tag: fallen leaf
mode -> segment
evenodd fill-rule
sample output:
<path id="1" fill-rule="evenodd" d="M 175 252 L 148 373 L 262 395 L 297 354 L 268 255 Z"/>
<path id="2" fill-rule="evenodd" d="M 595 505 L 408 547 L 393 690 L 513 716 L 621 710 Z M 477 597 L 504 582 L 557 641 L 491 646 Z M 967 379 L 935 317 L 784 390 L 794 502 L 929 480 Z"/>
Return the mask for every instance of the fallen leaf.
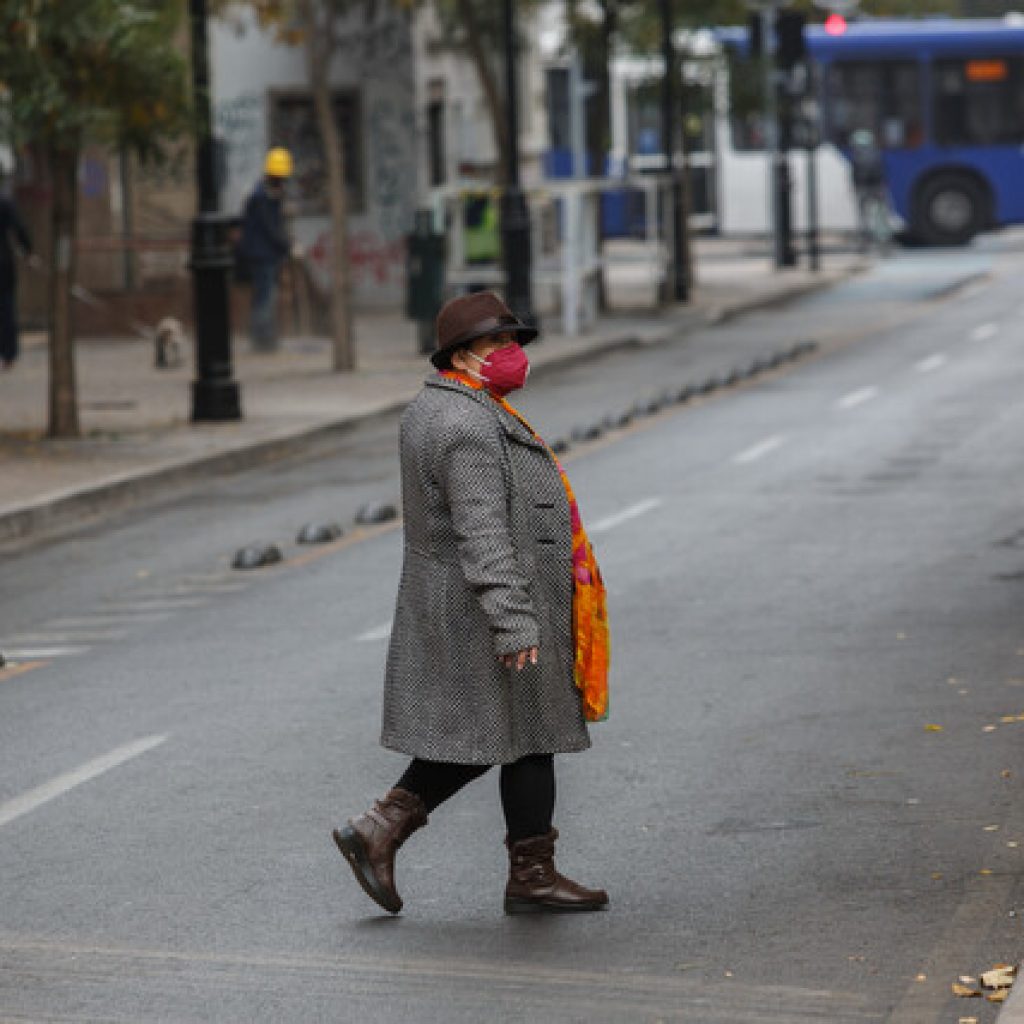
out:
<path id="1" fill-rule="evenodd" d="M 1010 989 L 1005 988 L 991 993 L 987 993 L 985 997 L 990 1003 L 1002 1003 L 1008 998 Z"/>
<path id="2" fill-rule="evenodd" d="M 951 987 L 954 995 L 963 998 L 974 998 L 982 996 L 980 989 L 954 982 Z"/>
<path id="3" fill-rule="evenodd" d="M 1001 773 L 1001 778 L 1005 779 L 1009 779 L 1013 777 L 1012 771 L 1008 769 L 1004 769 Z"/>
<path id="4" fill-rule="evenodd" d="M 998 831 L 1000 826 L 997 824 L 990 825 L 984 826 L 983 830 L 987 832 L 991 832 Z"/>
<path id="5" fill-rule="evenodd" d="M 732 971 L 726 971 L 724 972 L 724 976 L 728 978 L 732 978 L 734 975 Z"/>
<path id="6" fill-rule="evenodd" d="M 981 982 L 984 987 L 994 989 L 1006 989 L 1013 985 L 1015 969 L 1009 965 L 999 964 L 989 971 L 985 972 L 981 975 Z"/>
<path id="7" fill-rule="evenodd" d="M 938 724 L 930 723 L 924 726 L 925 731 L 934 732 L 939 732 L 943 731 L 943 726 Z"/>
<path id="8" fill-rule="evenodd" d="M 977 986 L 977 979 L 971 976 L 963 975 L 958 980 L 963 984 L 969 986 Z"/>
<path id="9" fill-rule="evenodd" d="M 927 975 L 923 973 L 919 973 L 915 979 L 918 982 L 923 982 L 927 980 Z"/>
<path id="10" fill-rule="evenodd" d="M 1006 845 L 1009 848 L 1014 848 L 1014 849 L 1019 847 L 1019 841 L 1007 841 Z"/>
<path id="11" fill-rule="evenodd" d="M 978 1018 L 973 1016 L 969 1017 L 960 1017 L 958 1020 L 958 1024 L 978 1024 Z"/>
<path id="12" fill-rule="evenodd" d="M 997 726 L 990 724 L 983 727 L 983 732 L 992 732 L 996 730 Z"/>
<path id="13" fill-rule="evenodd" d="M 1018 720 L 1016 715 L 1005 715 L 1000 717 L 1000 722 L 1006 724 L 1015 722 Z"/>
<path id="14" fill-rule="evenodd" d="M 942 879 L 945 876 L 940 872 L 934 872 L 930 875 L 932 879 L 937 881 Z"/>
<path id="15" fill-rule="evenodd" d="M 984 868 L 979 871 L 979 874 L 985 876 L 989 876 L 993 874 L 992 869 Z"/>

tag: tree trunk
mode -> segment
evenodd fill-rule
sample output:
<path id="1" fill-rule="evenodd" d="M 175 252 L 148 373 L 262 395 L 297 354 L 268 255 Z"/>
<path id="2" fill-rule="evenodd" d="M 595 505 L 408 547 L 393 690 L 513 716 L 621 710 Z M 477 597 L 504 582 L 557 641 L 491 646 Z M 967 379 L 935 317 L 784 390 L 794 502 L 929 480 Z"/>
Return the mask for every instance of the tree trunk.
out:
<path id="1" fill-rule="evenodd" d="M 492 66 L 488 60 L 479 23 L 473 0 L 456 0 L 457 10 L 466 35 L 466 46 L 474 66 L 490 113 L 498 160 L 496 179 L 500 185 L 506 181 L 509 153 L 509 143 L 504 101 L 501 96 Z"/>
<path id="2" fill-rule="evenodd" d="M 48 435 L 53 438 L 72 438 L 80 436 L 74 352 L 72 294 L 75 266 L 75 242 L 76 234 L 78 149 L 74 148 L 53 148 L 50 153 L 50 165 L 53 182 L 53 200 L 51 210 L 52 242 L 50 264 L 48 302 L 51 312 L 49 339 L 49 412 Z"/>
<path id="3" fill-rule="evenodd" d="M 320 25 L 313 0 L 302 0 L 301 11 L 306 33 L 307 57 L 311 92 L 327 170 L 328 200 L 331 228 L 330 260 L 329 318 L 333 347 L 333 369 L 338 372 L 355 370 L 356 359 L 351 300 L 351 277 L 348 234 L 348 198 L 345 180 L 345 156 L 341 137 L 334 114 L 329 78 L 329 67 L 332 55 L 332 24 Z M 331 19 L 331 7 L 327 4 L 326 18 Z"/>

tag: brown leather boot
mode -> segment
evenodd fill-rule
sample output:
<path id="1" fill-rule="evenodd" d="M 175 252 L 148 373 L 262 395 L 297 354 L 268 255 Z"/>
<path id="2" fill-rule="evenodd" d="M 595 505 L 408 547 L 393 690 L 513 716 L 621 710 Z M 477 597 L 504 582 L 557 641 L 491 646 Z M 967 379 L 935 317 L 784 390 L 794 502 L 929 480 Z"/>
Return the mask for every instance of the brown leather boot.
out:
<path id="1" fill-rule="evenodd" d="M 375 801 L 373 808 L 357 818 L 349 820 L 345 827 L 333 831 L 334 840 L 355 874 L 356 879 L 367 894 L 384 909 L 395 914 L 401 910 L 403 902 L 394 885 L 394 859 L 396 851 L 409 836 L 428 821 L 426 808 L 418 796 L 400 788 L 393 788 L 381 801 Z"/>
<path id="2" fill-rule="evenodd" d="M 554 847 L 559 833 L 553 828 L 548 834 L 529 838 L 510 845 L 506 842 L 510 856 L 510 874 L 505 893 L 504 909 L 507 914 L 546 912 L 589 911 L 604 909 L 608 902 L 608 895 L 604 890 L 586 888 L 558 873 L 554 864 Z"/>

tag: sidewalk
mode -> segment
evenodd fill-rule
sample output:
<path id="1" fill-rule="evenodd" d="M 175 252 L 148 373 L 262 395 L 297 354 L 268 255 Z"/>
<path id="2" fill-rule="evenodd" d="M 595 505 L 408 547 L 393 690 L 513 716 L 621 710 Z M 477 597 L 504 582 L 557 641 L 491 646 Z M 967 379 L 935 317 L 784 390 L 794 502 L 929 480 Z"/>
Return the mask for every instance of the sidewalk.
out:
<path id="1" fill-rule="evenodd" d="M 81 341 L 77 349 L 82 439 L 70 442 L 45 440 L 47 377 L 45 337 L 25 336 L 23 357 L 13 372 L 0 376 L 0 542 L 55 528 L 73 519 L 79 521 L 180 486 L 201 476 L 234 471 L 298 450 L 310 437 L 344 428 L 354 421 L 404 405 L 415 393 L 430 367 L 417 351 L 415 326 L 395 312 L 360 315 L 356 323 L 358 370 L 349 374 L 331 374 L 329 341 L 319 338 L 287 338 L 278 354 L 252 355 L 243 336 L 235 339 L 235 375 L 241 386 L 244 421 L 224 424 L 190 425 L 191 350 L 182 368 L 155 370 L 151 345 L 137 338 Z M 855 272 L 862 263 L 852 255 L 827 256 L 821 274 L 798 269 L 776 274 L 768 259 L 724 250 L 711 241 L 698 252 L 699 283 L 693 303 L 664 311 L 608 315 L 582 337 L 569 338 L 548 331 L 529 353 L 536 372 L 601 351 L 636 344 L 663 341 L 751 309 L 768 307 L 829 285 Z"/>

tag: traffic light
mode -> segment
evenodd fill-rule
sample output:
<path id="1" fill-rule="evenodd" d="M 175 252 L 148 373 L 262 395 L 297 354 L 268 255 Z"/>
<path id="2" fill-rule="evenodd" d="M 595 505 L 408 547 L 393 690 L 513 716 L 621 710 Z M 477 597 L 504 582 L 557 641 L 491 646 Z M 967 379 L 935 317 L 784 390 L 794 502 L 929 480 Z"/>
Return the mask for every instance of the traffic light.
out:
<path id="1" fill-rule="evenodd" d="M 824 25 L 826 33 L 831 36 L 839 36 L 844 34 L 847 29 L 847 19 L 841 14 L 834 12 L 828 15 L 825 21 Z"/>
<path id="2" fill-rule="evenodd" d="M 781 11 L 777 14 L 775 23 L 776 43 L 776 64 L 781 69 L 790 70 L 803 61 L 806 54 L 804 31 L 806 23 L 806 15 L 797 11 Z"/>

